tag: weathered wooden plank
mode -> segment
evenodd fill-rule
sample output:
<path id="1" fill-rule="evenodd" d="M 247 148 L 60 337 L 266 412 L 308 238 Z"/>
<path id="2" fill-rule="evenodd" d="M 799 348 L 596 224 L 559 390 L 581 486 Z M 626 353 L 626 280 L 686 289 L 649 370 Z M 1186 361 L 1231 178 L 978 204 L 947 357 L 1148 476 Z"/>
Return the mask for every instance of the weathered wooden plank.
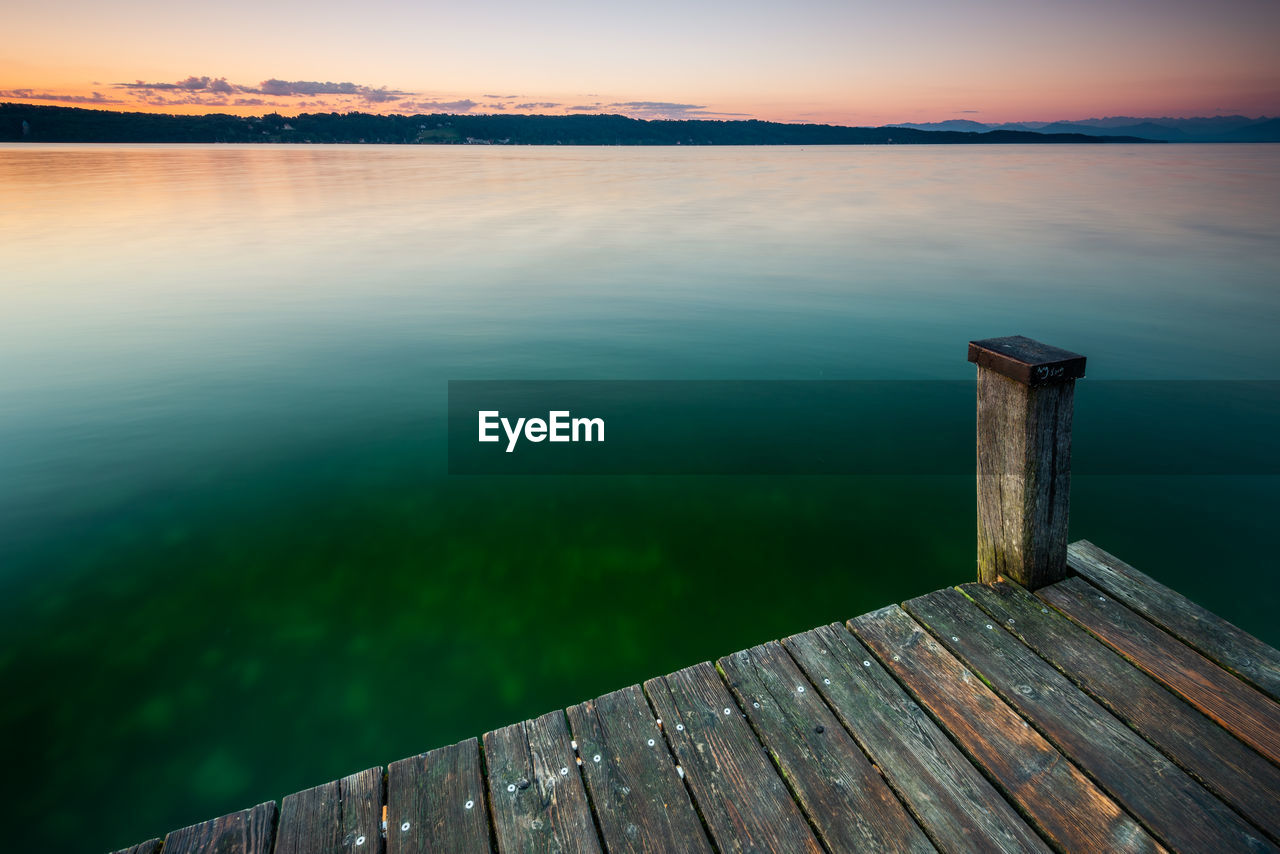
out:
<path id="1" fill-rule="evenodd" d="M 751 724 L 829 851 L 859 851 L 864 850 L 934 852 L 932 845 L 827 706 L 779 642 L 773 642 L 721 658 L 718 664 Z"/>
<path id="2" fill-rule="evenodd" d="M 712 849 L 687 791 L 676 770 L 676 765 L 662 740 L 662 732 L 638 684 L 566 709 L 582 764 L 582 769 L 606 849 L 612 854 L 618 851 L 688 851 L 693 854 Z"/>
<path id="3" fill-rule="evenodd" d="M 309 854 L 313 852 L 330 852 L 340 850 L 341 814 L 340 786 L 337 780 L 329 783 L 287 796 L 280 803 L 280 816 L 275 849 L 276 854 Z"/>
<path id="4" fill-rule="evenodd" d="M 721 658 L 718 665 L 759 737 L 827 847 L 832 851 L 860 850 L 935 851 L 934 847 L 834 715 L 780 643 L 773 642 Z"/>
<path id="5" fill-rule="evenodd" d="M 665 746 L 656 719 L 637 684 L 567 709 L 570 725 L 583 763 L 582 768 L 606 849 L 612 854 L 619 852 L 679 851 L 691 854 L 713 851 L 686 789 Z"/>
<path id="6" fill-rule="evenodd" d="M 274 833 L 277 815 L 277 806 L 273 801 L 232 814 L 170 832 L 165 838 L 162 848 L 164 854 L 270 854 L 274 841 Z"/>
<path id="7" fill-rule="evenodd" d="M 379 838 L 384 800 L 383 768 L 379 766 L 343 778 L 339 781 L 342 810 L 340 842 L 341 846 L 338 850 L 352 854 L 371 854 L 367 841 Z M 363 847 L 357 844 L 362 836 L 367 840 Z M 384 847 L 379 843 L 377 851 Z"/>
<path id="8" fill-rule="evenodd" d="M 601 850 L 581 776 L 577 766 L 563 712 L 556 711 L 535 719 L 484 734 L 490 800 L 499 851 L 503 854 L 518 852 L 597 852 Z"/>
<path id="9" fill-rule="evenodd" d="M 157 838 L 130 847 L 113 852 L 113 854 L 157 854 L 161 847 L 161 840 Z"/>
<path id="10" fill-rule="evenodd" d="M 1280 700 L 1280 652 L 1260 640 L 1089 542 L 1081 540 L 1068 546 L 1068 565 L 1094 584 L 1225 668 L 1236 674 L 1276 700 Z"/>
<path id="11" fill-rule="evenodd" d="M 848 624 L 962 748 L 1057 848 L 1070 851 L 1159 851 L 1164 849 L 1138 824 L 966 668 L 899 607 L 892 606 L 854 619 Z"/>
<path id="12" fill-rule="evenodd" d="M 427 854 L 438 851 L 491 852 L 490 836 L 477 738 L 471 738 L 454 745 L 440 748 L 395 762 L 388 767 L 387 784 L 387 854 Z"/>
<path id="13" fill-rule="evenodd" d="M 1080 578 L 1072 578 L 1039 592 L 1041 597 L 1091 632 L 1095 636 L 1272 761 L 1280 764 L 1280 705 L 1207 659 Z"/>
<path id="14" fill-rule="evenodd" d="M 711 663 L 703 663 L 645 683 L 645 690 L 664 725 L 664 732 L 682 768 L 690 790 L 720 852 L 822 852 L 821 846 Z M 663 749 L 660 738 L 654 746 L 646 749 Z"/>
<path id="15" fill-rule="evenodd" d="M 342 851 L 351 854 L 370 854 L 380 848 L 380 830 L 382 795 L 382 769 L 378 767 L 320 786 L 288 796 L 281 802 L 279 823 L 276 835 L 275 854 L 337 854 Z"/>
<path id="16" fill-rule="evenodd" d="M 845 628 L 836 623 L 785 639 L 783 644 L 874 763 L 918 820 L 932 841 L 941 851 L 989 850 L 1015 852 L 1050 850 L 919 706 L 909 698 L 877 661 Z"/>
<path id="17" fill-rule="evenodd" d="M 985 611 L 1065 675 L 1225 801 L 1234 806 L 1275 841 L 1280 839 L 1280 770 L 1057 611 L 1019 587 L 1003 582 L 992 585 L 968 584 L 960 588 Z"/>
<path id="18" fill-rule="evenodd" d="M 1270 851 L 1277 850 L 1236 814 L 999 625 L 953 588 L 908 601 L 905 608 L 1062 752 L 1078 765 L 1157 837 L 1171 848 L 1194 851 Z"/>

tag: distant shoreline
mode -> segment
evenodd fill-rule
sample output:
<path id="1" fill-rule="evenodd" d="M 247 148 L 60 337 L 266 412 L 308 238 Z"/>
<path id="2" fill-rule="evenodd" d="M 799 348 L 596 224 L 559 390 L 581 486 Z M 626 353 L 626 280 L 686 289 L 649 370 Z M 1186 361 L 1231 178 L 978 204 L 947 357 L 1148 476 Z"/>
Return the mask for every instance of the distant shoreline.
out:
<path id="1" fill-rule="evenodd" d="M 750 120 L 640 120 L 617 115 L 544 116 L 534 115 L 378 115 L 361 113 L 247 117 L 218 114 L 188 116 L 4 103 L 0 105 L 0 142 L 95 143 L 230 143 L 502 145 L 679 146 L 959 144 L 1060 144 L 1159 143 L 1163 141 L 1137 137 L 1008 130 L 974 131 L 936 131 L 899 127 L 864 128 L 813 124 L 788 124 Z"/>

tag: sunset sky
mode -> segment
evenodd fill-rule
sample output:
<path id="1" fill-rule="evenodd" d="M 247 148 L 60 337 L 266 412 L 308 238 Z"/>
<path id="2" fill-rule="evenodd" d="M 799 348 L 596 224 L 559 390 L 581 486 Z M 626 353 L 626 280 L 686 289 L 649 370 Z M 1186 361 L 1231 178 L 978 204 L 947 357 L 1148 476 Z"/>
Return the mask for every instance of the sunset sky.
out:
<path id="1" fill-rule="evenodd" d="M 234 0 L 197 4 L 136 0 L 8 0 L 0 62 L 0 100 L 172 112 L 296 113 L 325 111 L 430 112 L 620 113 L 642 118 L 744 118 L 868 125 L 966 118 L 985 122 L 1055 120 L 1110 116 L 1280 115 L 1280 3 L 1275 0 L 914 0 L 801 0 L 787 4 L 754 0 L 660 0 L 630 5 L 551 0 L 541 3 L 369 0 L 359 3 Z"/>

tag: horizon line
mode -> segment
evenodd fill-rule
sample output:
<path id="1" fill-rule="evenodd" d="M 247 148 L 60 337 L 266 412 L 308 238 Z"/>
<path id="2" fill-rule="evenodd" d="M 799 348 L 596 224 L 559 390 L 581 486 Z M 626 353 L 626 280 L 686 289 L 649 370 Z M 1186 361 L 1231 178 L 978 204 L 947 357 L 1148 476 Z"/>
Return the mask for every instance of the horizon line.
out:
<path id="1" fill-rule="evenodd" d="M 198 112 L 176 112 L 160 109 L 142 109 L 140 105 L 111 104 L 90 102 L 60 103 L 41 98 L 0 100 L 0 106 L 17 107 L 45 107 L 57 109 L 77 109 L 86 111 L 193 118 L 223 115 L 244 119 L 261 118 L 274 115 L 287 119 L 310 115 L 364 115 L 384 117 L 396 116 L 406 118 L 443 116 L 456 118 L 515 117 L 571 118 L 577 116 L 614 117 L 640 122 L 660 122 L 665 121 L 739 123 L 755 122 L 784 125 L 806 125 L 854 128 L 878 128 L 940 125 L 955 122 L 971 123 L 991 127 L 1010 125 L 1048 125 L 1131 119 L 1137 121 L 1186 121 L 1241 118 L 1256 122 L 1280 118 L 1280 114 L 1251 116 L 1245 113 L 1226 113 L 1190 115 L 1135 115 L 1131 114 L 1093 115 L 1084 118 L 1030 119 L 987 121 L 971 118 L 956 118 L 902 121 L 874 125 L 816 121 L 763 119 L 753 116 L 739 115 L 725 118 L 699 115 L 675 117 L 630 115 L 624 112 L 578 110 L 566 113 L 529 112 L 512 110 L 447 112 L 410 112 L 392 111 L 380 112 L 364 109 L 302 111 L 286 114 L 277 109 L 261 112 L 238 113 L 215 109 Z M 4 96 L 13 97 L 9 91 Z"/>

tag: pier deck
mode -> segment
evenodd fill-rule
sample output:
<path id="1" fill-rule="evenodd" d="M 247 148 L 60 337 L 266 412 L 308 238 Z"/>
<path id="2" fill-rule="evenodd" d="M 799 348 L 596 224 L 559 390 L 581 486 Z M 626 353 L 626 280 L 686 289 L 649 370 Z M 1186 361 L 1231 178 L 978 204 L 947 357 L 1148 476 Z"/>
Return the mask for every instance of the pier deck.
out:
<path id="1" fill-rule="evenodd" d="M 1068 549 L 1069 577 L 1031 593 L 1010 582 L 968 583 L 704 663 L 471 739 L 357 774 L 133 847 L 134 854 L 254 854 L 474 852 L 951 851 L 1280 851 L 1280 653 L 1086 541 Z"/>

